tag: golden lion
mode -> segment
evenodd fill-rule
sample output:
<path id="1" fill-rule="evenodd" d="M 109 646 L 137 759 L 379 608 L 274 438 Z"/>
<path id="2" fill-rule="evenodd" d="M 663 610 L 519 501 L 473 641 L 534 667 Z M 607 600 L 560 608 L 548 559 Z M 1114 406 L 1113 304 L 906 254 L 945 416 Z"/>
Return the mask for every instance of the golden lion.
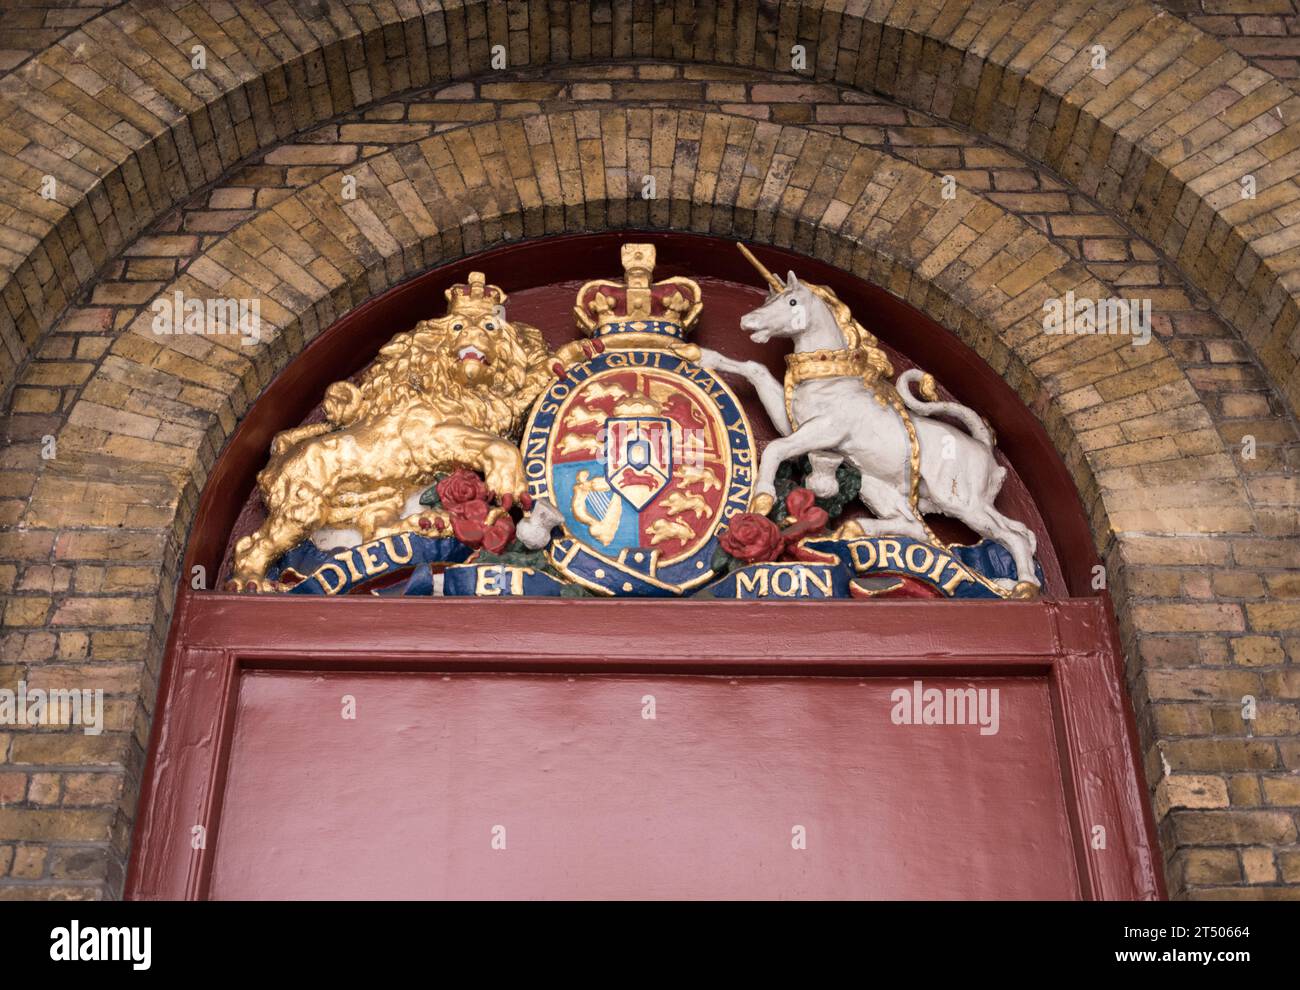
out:
<path id="1" fill-rule="evenodd" d="M 434 475 L 461 466 L 480 470 L 494 495 L 520 497 L 525 489 L 520 451 L 507 437 L 516 436 L 533 401 L 551 382 L 557 357 L 567 366 L 571 344 L 550 355 L 538 329 L 505 320 L 505 294 L 475 271 L 468 282 L 446 290 L 450 310 L 444 317 L 422 321 L 411 332 L 395 335 L 356 384 L 337 381 L 327 389 L 324 402 L 326 421 L 281 432 L 272 440 L 270 462 L 257 479 L 268 512 L 264 524 L 236 543 L 233 585 L 239 590 L 273 590 L 280 587 L 264 577 L 269 567 L 285 552 L 321 528 L 356 528 L 365 542 L 406 528 L 400 517 L 410 494 L 432 483 Z"/>

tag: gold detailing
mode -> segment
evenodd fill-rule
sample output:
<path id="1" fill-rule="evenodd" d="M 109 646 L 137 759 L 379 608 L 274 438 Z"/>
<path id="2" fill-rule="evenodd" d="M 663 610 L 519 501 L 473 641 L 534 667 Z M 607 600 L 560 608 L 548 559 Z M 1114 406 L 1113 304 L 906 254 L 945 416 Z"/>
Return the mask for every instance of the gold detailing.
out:
<path id="1" fill-rule="evenodd" d="M 617 333 L 603 335 L 599 337 L 606 350 L 623 350 L 627 349 L 648 350 L 666 350 L 689 362 L 698 362 L 700 351 L 699 345 L 687 343 L 665 334 L 624 331 Z"/>
<path id="2" fill-rule="evenodd" d="M 614 407 L 614 415 L 620 417 L 647 416 L 657 416 L 663 411 L 660 403 L 646 395 L 639 394 L 618 401 Z"/>
<path id="3" fill-rule="evenodd" d="M 807 381 L 842 377 L 859 378 L 878 403 L 891 407 L 897 413 L 907 434 L 909 445 L 909 502 L 913 515 L 931 542 L 938 547 L 947 547 L 932 531 L 919 509 L 919 489 L 921 478 L 921 461 L 919 440 L 910 412 L 895 388 L 888 380 L 895 373 L 892 364 L 875 337 L 855 319 L 849 309 L 829 287 L 802 281 L 804 286 L 828 306 L 846 344 L 844 348 L 790 354 L 786 358 L 787 368 L 783 385 L 786 412 L 792 431 L 798 428 L 793 406 L 794 392 L 798 385 Z M 786 285 L 761 263 L 745 245 L 737 242 L 741 253 L 761 275 L 774 293 L 785 292 Z M 1022 581 L 1010 593 L 974 574 L 982 583 L 1004 597 L 1032 597 L 1038 590 L 1031 584 Z M 865 531 L 854 519 L 843 523 L 833 535 L 839 540 L 865 537 Z M 935 379 L 926 372 L 918 384 L 918 392 L 927 402 L 939 401 Z M 755 495 L 752 511 L 766 516 L 774 505 L 773 495 Z"/>
<path id="4" fill-rule="evenodd" d="M 661 503 L 667 515 L 674 516 L 689 512 L 697 519 L 703 518 L 709 514 L 709 507 L 703 498 L 697 495 L 679 490 L 670 493 Z"/>
<path id="5" fill-rule="evenodd" d="M 577 405 L 565 416 L 564 425 L 567 429 L 574 429 L 589 425 L 602 426 L 607 418 L 606 414 L 597 409 L 591 409 L 582 405 Z"/>
<path id="6" fill-rule="evenodd" d="M 847 350 L 854 352 L 863 351 L 867 356 L 867 360 L 878 376 L 893 377 L 893 369 L 887 355 L 879 346 L 877 338 L 864 328 L 852 315 L 850 310 L 829 287 L 807 282 L 800 282 L 826 304 L 837 324 L 845 341 Z M 774 293 L 784 292 L 786 287 L 781 280 L 763 265 L 743 243 L 737 242 L 737 246 L 745 258 L 757 269 Z"/>
<path id="7" fill-rule="evenodd" d="M 856 519 L 850 519 L 845 522 L 830 534 L 831 538 L 838 540 L 848 540 L 865 538 L 867 535 L 865 531 Z"/>
<path id="8" fill-rule="evenodd" d="M 879 378 L 879 372 L 872 366 L 868 352 L 864 348 L 852 349 L 821 350 L 792 353 L 786 356 L 787 374 L 797 384 L 806 380 L 835 377 L 863 377 L 868 384 Z"/>
<path id="9" fill-rule="evenodd" d="M 611 487 L 603 477 L 592 478 L 586 469 L 578 471 L 575 481 L 571 509 L 576 519 L 588 526 L 590 533 L 603 545 L 608 546 L 614 539 L 621 519 L 622 499 L 616 497 L 608 500 L 604 516 L 599 518 L 593 514 L 587 504 L 589 495 L 596 493 L 606 495 L 611 491 Z"/>
<path id="10" fill-rule="evenodd" d="M 619 594 L 622 582 L 615 579 L 621 570 L 629 569 L 652 583 L 655 571 L 685 561 L 692 575 L 654 586 L 679 595 L 716 578 L 708 559 L 695 560 L 723 519 L 724 512 L 748 509 L 749 493 L 737 500 L 735 493 L 741 464 L 750 472 L 756 460 L 748 443 L 743 454 L 732 449 L 729 423 L 715 395 L 727 386 L 682 374 L 660 344 L 648 362 L 617 359 L 593 374 L 577 373 L 567 394 L 558 400 L 549 392 L 535 407 L 533 423 L 525 430 L 526 461 L 533 498 L 555 499 L 571 524 L 567 536 L 580 564 L 571 569 L 563 552 L 552 557 L 558 572 L 577 584 L 593 558 L 612 562 L 602 578 L 590 580 L 611 585 L 601 592 Z M 672 481 L 656 491 L 641 471 L 607 470 L 610 487 L 632 506 L 641 507 L 653 493 L 656 507 L 665 505 L 675 495 L 684 497 L 682 514 L 663 511 L 671 519 L 683 519 L 697 530 L 689 544 L 665 538 L 652 547 L 650 534 L 642 527 L 641 536 L 614 554 L 618 540 L 605 547 L 576 519 L 572 509 L 573 481 L 577 471 L 588 467 L 594 475 L 606 475 L 607 465 L 576 464 L 566 479 L 557 470 L 557 462 L 589 461 L 594 455 L 560 453 L 571 430 L 561 425 L 578 405 L 601 410 L 612 416 L 660 415 L 667 418 L 673 441 Z M 538 419 L 544 409 L 548 420 L 545 447 L 533 441 L 541 432 Z M 749 425 L 740 409 L 739 419 L 730 421 L 730 429 L 748 436 Z M 604 511 L 597 496 L 591 495 L 586 504 L 594 516 Z M 646 439 L 660 444 L 668 437 L 652 425 Z M 619 444 L 624 438 L 621 427 L 615 431 L 615 457 L 622 462 Z M 578 433 L 595 439 L 596 425 L 586 425 Z M 627 532 L 629 508 L 625 505 L 622 532 Z M 697 499 L 704 507 L 704 516 L 697 516 L 700 506 L 689 507 Z M 661 471 L 668 466 L 655 457 Z"/>
<path id="11" fill-rule="evenodd" d="M 450 517 L 445 511 L 425 510 L 415 515 L 402 519 L 391 525 L 378 527 L 375 531 L 374 540 L 407 532 L 417 532 L 426 537 L 448 537 L 454 535 Z M 484 522 L 489 525 L 505 513 L 499 508 L 493 506 Z M 422 525 L 422 521 L 429 523 L 427 529 Z"/>
<path id="12" fill-rule="evenodd" d="M 939 398 L 937 391 L 936 381 L 930 373 L 924 373 L 918 385 L 918 391 L 923 399 L 929 402 L 936 402 Z"/>
<path id="13" fill-rule="evenodd" d="M 848 306 L 841 301 L 829 287 L 807 282 L 800 283 L 825 303 L 830 310 L 849 350 L 866 350 L 869 363 L 880 377 L 893 377 L 894 369 L 886 353 L 879 346 L 877 338 L 863 327 L 852 315 Z"/>
<path id="14" fill-rule="evenodd" d="M 602 442 L 592 435 L 569 433 L 562 438 L 559 448 L 560 454 L 567 455 L 577 452 L 581 452 L 596 455 L 602 453 L 604 446 Z"/>
<path id="15" fill-rule="evenodd" d="M 894 374 L 892 364 L 875 337 L 853 318 L 849 309 L 829 287 L 801 282 L 827 305 L 847 345 L 844 349 L 805 352 L 788 355 L 784 387 L 786 411 L 792 431 L 798 428 L 793 408 L 794 390 L 801 382 L 823 378 L 856 377 L 861 379 L 864 387 L 882 405 L 889 405 L 900 417 L 909 439 L 909 501 L 913 514 L 929 538 L 937 545 L 944 545 L 931 530 L 919 510 L 920 456 L 919 441 L 909 412 L 893 385 L 884 379 Z M 920 385 L 924 395 L 926 388 L 933 394 L 935 387 L 933 378 L 927 374 Z"/>
<path id="16" fill-rule="evenodd" d="M 485 276 L 479 272 L 470 272 L 466 284 L 454 285 L 445 290 L 444 294 L 449 304 L 448 315 L 476 315 L 488 310 L 494 310 L 504 306 L 508 296 L 498 287 L 486 284 Z"/>
<path id="17" fill-rule="evenodd" d="M 475 271 L 465 284 L 447 288 L 448 315 L 419 322 L 412 331 L 395 335 L 357 381 L 338 381 L 325 390 L 324 421 L 278 433 L 272 442 L 269 462 L 257 479 L 268 512 L 264 524 L 236 544 L 234 578 L 241 590 L 270 590 L 265 571 L 281 555 L 322 527 L 358 529 L 363 541 L 410 530 L 434 536 L 446 532 L 445 517 L 423 512 L 402 520 L 401 513 L 410 495 L 431 483 L 436 474 L 461 466 L 481 471 L 493 493 L 518 497 L 526 490 L 520 452 L 512 442 L 535 398 L 552 382 L 552 358 L 538 329 L 505 320 L 506 294 Z"/>
<path id="18" fill-rule="evenodd" d="M 554 353 L 554 358 L 560 367 L 553 369 L 558 372 L 589 359 L 596 353 L 594 348 L 590 341 L 584 340 L 574 340 L 561 345 Z"/>
<path id="19" fill-rule="evenodd" d="M 865 387 L 873 390 L 880 378 L 880 374 L 868 351 L 863 348 L 823 350 L 792 353 L 785 356 L 787 368 L 784 380 L 784 390 L 786 411 L 792 430 L 797 428 L 792 406 L 794 390 L 801 383 L 812 380 L 849 377 L 861 378 Z M 877 401 L 884 402 L 877 393 Z"/>
<path id="20" fill-rule="evenodd" d="M 716 473 L 706 465 L 682 465 L 680 471 L 674 473 L 683 487 L 691 486 L 698 483 L 702 484 L 701 492 L 706 492 L 716 489 L 721 490 L 723 486 Z"/>
<path id="21" fill-rule="evenodd" d="M 914 517 L 932 542 L 939 546 L 947 547 L 931 530 L 919 509 L 920 459 L 920 447 L 914 424 L 908 410 L 892 386 L 884 393 L 887 400 L 901 418 L 909 439 L 909 470 L 910 474 L 909 501 Z"/>
<path id="22" fill-rule="evenodd" d="M 622 250 L 624 281 L 590 280 L 578 293 L 575 320 L 587 336 L 550 351 L 537 328 L 506 320 L 507 294 L 477 271 L 445 290 L 446 313 L 393 336 L 364 371 L 325 389 L 319 420 L 276 434 L 257 484 L 267 512 L 262 526 L 235 546 L 233 583 L 238 590 L 282 590 L 299 575 L 287 569 L 276 582 L 265 577 L 269 568 L 294 546 L 323 530 L 354 530 L 363 545 L 413 532 L 430 537 L 454 537 L 450 511 L 413 506 L 415 496 L 443 472 L 462 466 L 481 472 L 492 495 L 484 523 L 490 526 L 508 515 L 506 494 L 519 499 L 527 487 L 518 440 L 523 420 L 557 375 L 607 349 L 655 351 L 698 363 L 701 348 L 684 339 L 703 309 L 700 285 L 680 275 L 654 282 L 655 247 L 628 243 Z M 680 408 L 682 390 L 674 383 L 627 375 L 630 359 L 606 382 L 577 376 L 553 416 L 563 430 L 542 437 L 548 483 L 552 453 L 602 455 L 606 444 L 597 431 L 609 417 L 668 416 L 674 449 L 685 449 L 685 429 L 714 422 L 719 436 L 727 435 L 720 411 L 711 406 Z M 701 548 L 718 523 L 709 506 L 716 491 L 728 510 L 738 463 L 754 464 L 752 443 L 746 461 L 731 461 L 708 440 L 709 464 L 675 458 L 674 486 L 634 550 L 639 581 L 680 594 L 713 578 L 707 560 L 697 561 L 700 577 L 670 585 L 655 579 L 656 570 Z M 835 378 L 858 379 L 879 404 L 896 410 L 909 439 L 909 499 L 915 519 L 936 548 L 944 547 L 919 514 L 920 446 L 912 417 L 893 383 L 891 362 L 877 341 L 827 286 L 802 283 L 826 305 L 842 335 L 844 347 L 788 356 L 783 395 L 790 422 L 795 429 L 794 391 L 804 382 Z M 569 513 L 590 535 L 585 553 L 600 562 L 617 539 L 625 499 L 635 507 L 660 491 L 629 471 L 612 480 L 582 469 L 573 483 Z M 969 577 L 1005 598 L 1033 598 L 1041 591 L 1030 582 L 994 584 L 973 570 Z M 546 553 L 572 581 L 601 594 L 619 593 L 569 571 L 567 563 L 579 549 L 576 543 L 562 560 L 553 546 Z M 737 245 L 774 293 L 787 288 L 742 244 Z M 935 381 L 928 373 L 912 384 L 926 401 L 939 401 Z M 850 519 L 834 532 L 837 539 L 865 538 L 865 526 Z M 749 510 L 766 516 L 773 511 L 774 495 L 753 494 Z M 859 598 L 895 591 L 898 586 L 871 590 L 854 585 Z M 681 544 L 680 557 L 664 561 L 661 548 Z M 630 549 L 619 551 L 618 566 L 633 568 Z"/>
<path id="23" fill-rule="evenodd" d="M 801 382 L 820 379 L 847 377 L 860 378 L 864 386 L 881 405 L 890 405 L 900 416 L 909 438 L 910 502 L 914 514 L 927 534 L 938 543 L 919 511 L 920 457 L 919 442 L 909 413 L 893 386 L 883 379 L 893 376 L 892 364 L 875 337 L 854 318 L 850 310 L 829 287 L 807 282 L 800 283 L 825 303 L 836 323 L 846 344 L 846 348 L 795 353 L 786 357 L 787 369 L 784 379 L 784 396 L 787 415 L 792 432 L 798 428 L 793 406 L 794 391 Z M 763 277 L 773 292 L 780 293 L 787 289 L 781 280 L 763 265 L 743 243 L 736 242 L 742 254 Z M 755 511 L 766 515 L 774 502 L 771 496 L 761 495 L 754 499 Z M 922 394 L 934 393 L 934 379 L 927 374 L 921 384 Z"/>
<path id="24" fill-rule="evenodd" d="M 616 400 L 628 397 L 630 393 L 623 387 L 616 382 L 605 383 L 598 381 L 583 390 L 583 398 L 587 401 L 595 401 L 607 398 L 612 398 Z"/>
<path id="25" fill-rule="evenodd" d="M 1017 582 L 1009 589 L 962 562 L 953 552 L 954 544 L 944 544 L 927 527 L 926 531 L 934 548 L 943 551 L 947 558 L 940 567 L 953 567 L 954 577 L 941 589 L 948 593 L 958 583 L 969 581 L 980 585 L 1002 599 L 1021 600 L 1031 600 L 1040 596 L 1041 590 L 1038 586 L 1026 581 Z M 868 533 L 857 519 L 849 519 L 827 536 L 828 539 L 843 541 L 866 540 L 878 541 L 882 545 L 898 538 L 880 536 Z M 869 591 L 854 581 L 857 591 L 870 597 L 886 594 L 901 587 L 902 582 L 876 591 Z M 932 581 L 936 579 L 937 571 L 929 576 Z M 914 576 L 921 576 L 914 571 Z"/>

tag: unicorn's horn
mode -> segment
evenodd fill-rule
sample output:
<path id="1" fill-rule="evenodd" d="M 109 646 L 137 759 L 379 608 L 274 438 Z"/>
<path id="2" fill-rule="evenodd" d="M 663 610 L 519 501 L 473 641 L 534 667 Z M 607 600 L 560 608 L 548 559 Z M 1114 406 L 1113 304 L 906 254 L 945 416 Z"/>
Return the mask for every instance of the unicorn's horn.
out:
<path id="1" fill-rule="evenodd" d="M 785 290 L 785 286 L 781 280 L 767 269 L 742 242 L 737 242 L 737 247 L 754 268 L 760 273 L 773 291 L 778 293 Z"/>

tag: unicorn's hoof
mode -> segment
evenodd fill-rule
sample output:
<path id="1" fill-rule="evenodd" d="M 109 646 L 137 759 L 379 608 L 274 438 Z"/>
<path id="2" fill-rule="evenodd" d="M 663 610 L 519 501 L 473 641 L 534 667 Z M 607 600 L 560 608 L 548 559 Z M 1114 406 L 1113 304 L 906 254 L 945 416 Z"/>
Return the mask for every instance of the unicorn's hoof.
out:
<path id="1" fill-rule="evenodd" d="M 766 515 L 771 511 L 775 500 L 773 495 L 765 493 L 759 493 L 753 498 L 751 511 L 761 515 Z"/>

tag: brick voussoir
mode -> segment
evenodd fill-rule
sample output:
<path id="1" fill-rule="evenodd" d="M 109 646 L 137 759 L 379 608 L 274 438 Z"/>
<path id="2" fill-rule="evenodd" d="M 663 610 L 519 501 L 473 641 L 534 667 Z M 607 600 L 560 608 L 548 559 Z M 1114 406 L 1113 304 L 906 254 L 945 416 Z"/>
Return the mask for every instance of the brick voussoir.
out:
<path id="1" fill-rule="evenodd" d="M 359 235 L 370 248 L 381 247 L 390 255 L 396 250 L 396 243 L 385 235 L 381 235 L 382 226 L 378 226 L 378 219 L 367 204 L 353 205 L 350 209 L 331 197 L 325 187 L 331 179 L 327 178 L 317 182 L 312 194 L 303 194 L 302 201 L 314 200 L 317 205 L 330 200 L 344 216 L 351 216 L 355 222 L 351 226 L 353 239 Z M 270 221 L 259 222 L 256 217 L 248 223 L 247 231 L 241 226 L 219 241 L 217 246 L 209 250 L 208 257 L 218 257 L 232 249 L 234 245 L 248 239 L 259 227 L 270 226 Z M 284 282 L 299 281 L 299 288 L 315 291 L 320 290 L 321 285 L 282 256 L 281 267 Z M 252 264 L 250 257 L 244 255 L 242 264 L 244 274 L 255 274 L 257 280 L 266 292 L 282 284 L 263 266 Z M 1039 256 L 1061 262 L 1060 252 L 1052 251 L 1045 247 Z M 431 140 L 420 147 L 427 157 L 438 144 L 438 140 Z M 480 162 L 464 159 L 463 168 L 477 169 Z M 182 278 L 174 285 L 195 287 L 195 283 Z M 339 213 L 331 212 L 330 217 L 321 219 L 334 223 L 339 220 Z M 394 217 L 400 209 L 389 199 L 389 207 Z M 367 238 L 367 226 L 373 236 L 380 236 L 380 243 Z M 917 175 L 919 181 L 923 181 L 923 173 L 911 168 L 909 173 Z M 969 203 L 962 203 L 963 212 L 971 208 Z M 278 208 L 277 213 L 284 213 L 289 207 Z M 893 162 L 892 169 L 897 169 L 897 162 Z M 1044 267 L 1043 274 L 1047 273 L 1049 269 Z"/>
<path id="2" fill-rule="evenodd" d="M 390 237 L 377 235 L 383 226 L 372 208 L 365 204 L 350 211 L 334 197 L 326 187 L 328 179 L 323 179 L 297 198 L 306 211 L 320 216 L 322 204 L 330 203 L 330 209 L 322 219 L 328 220 L 336 234 L 339 229 L 335 224 L 341 215 L 353 217 L 359 223 L 353 224 L 354 236 L 364 237 L 364 248 L 359 241 L 354 245 L 354 258 L 357 251 L 368 260 L 357 260 L 358 270 L 372 269 L 384 251 L 389 256 L 399 249 L 399 243 Z M 256 278 L 265 290 L 271 291 L 295 278 L 301 279 L 303 270 L 283 255 L 277 256 L 270 267 L 254 265 L 246 254 L 241 259 L 233 255 L 227 255 L 228 263 L 241 267 L 245 274 L 261 272 Z M 273 226 L 274 221 L 263 217 L 250 220 L 246 225 L 238 227 L 210 249 L 206 257 L 220 257 L 237 243 L 261 234 L 261 228 Z M 436 154 L 437 139 L 431 139 L 420 148 L 427 158 Z M 1049 251 L 1044 247 L 1039 256 L 1052 259 L 1058 263 L 1069 260 L 1061 257 L 1059 252 Z M 314 280 L 301 283 L 301 288 L 318 293 L 325 288 Z M 282 203 L 275 213 L 276 219 L 293 209 L 286 203 Z M 176 285 L 194 287 L 198 284 L 187 278 L 176 281 Z M 923 181 L 923 173 L 908 165 L 908 173 Z M 361 224 L 369 225 L 372 236 L 379 237 L 378 241 L 367 238 Z M 897 174 L 899 163 L 892 162 L 887 165 L 892 173 Z M 411 241 L 413 228 L 403 232 L 407 242 Z M 466 167 L 473 168 L 478 162 L 466 159 Z M 398 211 L 394 201 L 388 201 L 394 214 Z M 277 276 L 270 273 L 278 264 L 280 270 Z M 297 300 L 299 307 L 306 301 L 304 297 Z M 382 249 L 379 256 L 373 252 L 378 246 Z M 137 321 L 136 332 L 144 331 Z M 196 271 L 201 273 L 204 269 L 200 264 Z M 1082 282 L 1082 274 L 1073 281 Z M 481 180 L 477 188 L 482 189 L 484 184 Z M 168 363 L 176 368 L 175 359 Z M 219 270 L 224 272 L 227 267 L 221 266 Z"/>

